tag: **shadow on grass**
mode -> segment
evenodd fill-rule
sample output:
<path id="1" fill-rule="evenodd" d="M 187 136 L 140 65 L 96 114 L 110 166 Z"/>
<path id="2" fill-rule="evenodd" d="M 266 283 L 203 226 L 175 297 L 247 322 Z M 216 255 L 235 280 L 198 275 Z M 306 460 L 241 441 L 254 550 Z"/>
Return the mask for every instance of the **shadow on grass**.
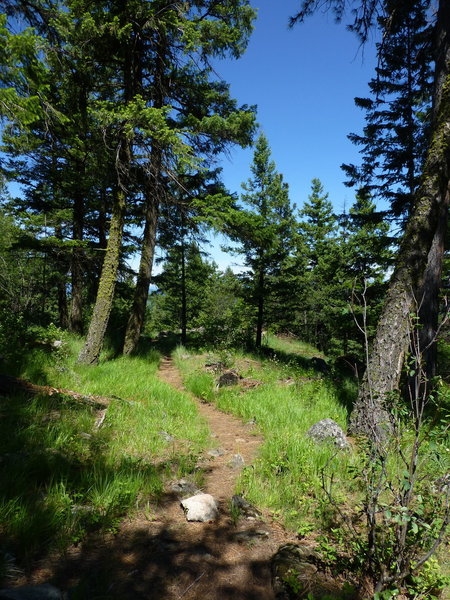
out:
<path id="1" fill-rule="evenodd" d="M 62 410 L 59 397 L 0 397 L 0 409 L 3 417 L 0 423 L 0 521 L 2 525 L 0 556 L 4 555 L 15 569 L 1 573 L 6 576 L 0 583 L 0 587 L 10 587 L 17 581 L 30 583 L 44 580 L 70 592 L 71 600 L 175 599 L 180 597 L 180 589 L 186 599 L 201 598 L 231 600 L 267 600 L 272 597 L 267 584 L 270 575 L 268 562 L 245 558 L 239 569 L 239 579 L 235 584 L 230 565 L 222 557 L 222 546 L 232 539 L 236 531 L 230 520 L 224 518 L 217 524 L 208 525 L 203 529 L 187 530 L 197 525 L 166 526 L 142 518 L 135 523 L 121 520 L 128 510 L 136 505 L 142 489 L 133 492 L 125 480 L 99 500 L 100 493 L 124 474 L 146 480 L 153 480 L 153 489 L 143 493 L 146 500 L 160 503 L 161 514 L 166 514 L 168 505 L 179 500 L 174 494 L 163 494 L 162 476 L 173 472 L 173 458 L 157 465 L 121 459 L 114 466 L 108 463 L 105 449 L 112 434 L 107 427 L 97 436 L 88 437 L 79 430 L 83 423 L 74 417 L 92 418 L 92 408 L 74 403 Z M 77 422 L 78 431 L 65 427 L 71 418 Z"/>
<path id="2" fill-rule="evenodd" d="M 253 350 L 252 355 L 255 359 L 265 359 L 272 360 L 303 371 L 305 375 L 311 374 L 313 371 L 315 377 L 322 379 L 324 384 L 333 392 L 339 402 L 346 410 L 349 417 L 352 410 L 356 399 L 357 389 L 357 382 L 355 378 L 344 374 L 337 373 L 323 358 L 316 357 L 309 358 L 297 353 L 291 353 L 278 349 L 276 350 L 268 346 L 264 346 Z"/>
<path id="3" fill-rule="evenodd" d="M 107 426 L 93 434 L 85 431 L 91 431 L 95 413 L 94 408 L 57 396 L 31 396 L 21 395 L 0 396 L 0 519 L 2 535 L 0 545 L 0 579 L 9 574 L 4 557 L 13 557 L 13 568 L 29 574 L 36 559 L 44 560 L 55 550 L 63 551 L 71 544 L 80 540 L 91 532 L 113 530 L 129 508 L 134 506 L 143 490 L 149 498 L 156 499 L 162 494 L 163 477 L 176 467 L 175 455 L 156 464 L 129 457 L 120 457 L 113 462 L 107 455 L 107 446 L 113 434 Z"/>

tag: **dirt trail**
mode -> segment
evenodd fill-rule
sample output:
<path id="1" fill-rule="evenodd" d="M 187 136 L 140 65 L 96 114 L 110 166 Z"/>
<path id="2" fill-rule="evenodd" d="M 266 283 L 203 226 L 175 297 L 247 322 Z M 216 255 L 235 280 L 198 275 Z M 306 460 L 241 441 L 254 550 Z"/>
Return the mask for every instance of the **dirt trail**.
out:
<path id="1" fill-rule="evenodd" d="M 230 513 L 230 502 L 240 470 L 229 465 L 233 455 L 240 454 L 248 466 L 256 456 L 263 439 L 256 435 L 252 426 L 195 399 L 200 413 L 208 422 L 211 432 L 211 448 L 223 448 L 223 456 L 212 457 L 206 452 L 200 465 L 205 473 L 205 484 L 202 491 L 213 495 L 219 507 L 220 517 L 213 523 L 188 523 L 180 504 L 180 496 L 168 489 L 157 507 L 150 506 L 147 513 L 124 522 L 117 533 L 90 538 L 80 546 L 73 546 L 66 553 L 63 562 L 57 555 L 53 560 L 47 558 L 28 580 L 19 583 L 40 583 L 51 581 L 61 589 L 76 589 L 75 600 L 274 600 L 270 574 L 270 559 L 281 544 L 296 540 L 267 515 L 254 520 L 243 518 L 234 523 Z M 169 357 L 161 362 L 159 375 L 162 380 L 179 389 L 184 389 L 180 375 Z M 80 589 L 80 577 L 85 582 Z"/>
<path id="2" fill-rule="evenodd" d="M 230 458 L 239 453 L 247 466 L 255 459 L 263 438 L 254 434 L 254 427 L 218 410 L 214 406 L 196 401 L 199 413 L 206 419 L 212 433 L 214 445 L 224 450 L 225 455 L 206 459 L 204 492 L 213 495 L 219 505 L 220 517 L 215 523 L 187 523 L 177 498 L 167 507 L 164 516 L 164 525 L 170 533 L 171 541 L 170 551 L 174 569 L 167 576 L 164 596 L 155 595 L 151 598 L 163 597 L 169 600 L 183 598 L 187 600 L 207 599 L 212 600 L 273 600 L 274 596 L 271 587 L 269 560 L 280 544 L 294 540 L 281 527 L 267 519 L 250 520 L 243 518 L 234 524 L 230 514 L 230 503 L 240 471 L 229 466 Z M 184 389 L 180 375 L 170 358 L 164 358 L 161 364 L 159 374 L 162 380 L 179 389 Z"/>

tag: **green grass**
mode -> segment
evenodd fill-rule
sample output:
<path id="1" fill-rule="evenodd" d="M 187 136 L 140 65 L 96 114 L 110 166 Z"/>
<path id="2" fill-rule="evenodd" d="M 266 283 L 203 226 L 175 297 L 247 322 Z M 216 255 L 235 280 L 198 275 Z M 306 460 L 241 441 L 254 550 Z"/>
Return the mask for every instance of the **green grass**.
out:
<path id="1" fill-rule="evenodd" d="M 52 549 L 64 550 L 68 545 L 82 541 L 89 533 L 116 531 L 123 516 L 135 510 L 143 510 L 147 515 L 162 496 L 165 479 L 180 477 L 194 472 L 198 456 L 207 443 L 209 432 L 205 422 L 199 418 L 194 404 L 187 394 L 177 391 L 156 378 L 159 354 L 153 351 L 140 356 L 108 360 L 105 355 L 96 368 L 75 364 L 81 340 L 66 337 L 66 343 L 61 350 L 33 349 L 16 365 L 15 374 L 37 383 L 111 398 L 102 426 L 97 430 L 95 423 L 99 415 L 94 408 L 65 394 L 43 395 L 32 398 L 21 395 L 0 398 L 0 457 L 0 554 L 15 557 L 22 569 Z M 161 432 L 167 432 L 176 441 L 167 442 Z"/>
<path id="2" fill-rule="evenodd" d="M 281 359 L 278 352 L 270 358 L 264 356 L 252 357 L 236 354 L 234 363 L 241 376 L 258 380 L 263 384 L 242 393 L 240 386 L 216 389 L 213 375 L 204 371 L 205 356 L 192 356 L 186 361 L 186 350 L 182 349 L 176 355 L 183 355 L 184 360 L 177 360 L 177 364 L 184 374 L 186 387 L 200 397 L 214 402 L 220 409 L 234 414 L 246 421 L 255 418 L 265 440 L 261 450 L 259 460 L 251 467 L 244 469 L 239 485 L 239 491 L 244 493 L 251 502 L 271 510 L 289 527 L 302 531 L 315 520 L 320 506 L 322 468 L 333 464 L 337 479 L 346 479 L 350 489 L 351 483 L 347 475 L 347 468 L 352 461 L 352 455 L 344 452 L 337 453 L 333 445 L 315 445 L 305 433 L 313 424 L 324 418 L 332 418 L 345 429 L 347 417 L 347 405 L 342 400 L 342 391 L 337 389 L 333 382 L 321 376 L 312 369 L 300 366 L 296 354 L 300 356 L 306 347 L 290 339 L 287 347 L 282 339 L 280 344 Z M 354 394 L 356 387 L 347 381 L 348 393 Z M 309 355 L 318 355 L 309 347 Z"/>

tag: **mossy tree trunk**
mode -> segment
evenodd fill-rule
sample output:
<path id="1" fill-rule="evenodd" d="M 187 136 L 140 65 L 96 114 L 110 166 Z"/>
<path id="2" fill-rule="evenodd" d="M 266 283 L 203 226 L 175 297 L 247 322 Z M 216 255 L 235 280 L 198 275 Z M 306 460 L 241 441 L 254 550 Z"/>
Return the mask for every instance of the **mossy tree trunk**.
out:
<path id="1" fill-rule="evenodd" d="M 420 302 L 419 296 L 423 288 L 427 264 L 431 263 L 437 241 L 443 226 L 442 220 L 447 220 L 447 208 L 449 196 L 450 154 L 450 3 L 446 0 L 441 0 L 437 16 L 436 36 L 435 110 L 433 128 L 421 183 L 417 193 L 415 205 L 401 244 L 395 270 L 392 277 L 365 374 L 350 421 L 350 431 L 355 434 L 365 435 L 375 443 L 380 441 L 389 429 L 389 395 L 398 389 L 405 356 L 409 348 L 411 315 L 417 313 Z"/>
<path id="2" fill-rule="evenodd" d="M 131 310 L 127 324 L 123 349 L 125 355 L 135 352 L 145 323 L 145 317 L 153 264 L 159 213 L 161 188 L 162 150 L 158 142 L 154 139 L 149 160 L 148 177 L 146 188 L 145 224 L 141 252 L 140 262 Z M 155 73 L 153 80 L 153 90 L 155 95 L 153 103 L 154 108 L 160 108 L 164 105 L 166 85 L 165 74 L 166 67 L 167 41 L 165 36 L 161 30 L 158 35 L 156 46 Z"/>
<path id="3" fill-rule="evenodd" d="M 113 302 L 122 240 L 126 199 L 125 192 L 122 187 L 118 187 L 113 204 L 112 215 L 109 236 L 99 283 L 96 300 L 86 340 L 78 358 L 78 363 L 89 364 L 96 364 L 100 355 Z"/>

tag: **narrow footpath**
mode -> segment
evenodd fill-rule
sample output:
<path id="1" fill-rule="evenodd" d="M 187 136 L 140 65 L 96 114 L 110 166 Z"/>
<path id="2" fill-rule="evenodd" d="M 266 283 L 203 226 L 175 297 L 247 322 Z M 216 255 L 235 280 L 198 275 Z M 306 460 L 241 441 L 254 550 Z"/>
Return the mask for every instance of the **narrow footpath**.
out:
<path id="1" fill-rule="evenodd" d="M 253 425 L 243 423 L 238 419 L 194 398 L 199 412 L 208 423 L 212 437 L 212 448 L 219 448 L 225 452 L 221 455 L 212 457 L 208 453 L 201 465 L 205 471 L 205 485 L 201 491 L 213 495 L 219 507 L 220 519 L 210 523 L 188 523 L 180 506 L 179 498 L 175 497 L 166 505 L 160 516 L 161 522 L 151 524 L 152 534 L 167 541 L 159 551 L 159 559 L 153 555 L 154 568 L 149 575 L 156 587 L 148 598 L 196 600 L 274 600 L 271 584 L 270 565 L 271 557 L 282 543 L 294 540 L 294 536 L 288 534 L 277 524 L 264 517 L 249 519 L 244 516 L 234 522 L 229 510 L 240 470 L 229 465 L 235 455 L 241 455 L 245 465 L 250 465 L 255 458 L 263 439 L 255 434 Z M 161 361 L 159 375 L 162 380 L 178 389 L 184 390 L 181 377 L 169 356 Z M 158 572 L 163 564 L 164 572 Z"/>
<path id="2" fill-rule="evenodd" d="M 63 562 L 56 554 L 54 560 L 46 558 L 35 571 L 31 579 L 18 583 L 37 584 L 51 581 L 61 589 L 76 589 L 76 600 L 275 600 L 271 584 L 270 560 L 281 544 L 296 541 L 294 534 L 289 534 L 267 514 L 246 516 L 238 516 L 230 510 L 231 502 L 242 466 L 230 464 L 237 455 L 241 455 L 245 467 L 251 465 L 263 440 L 255 432 L 255 427 L 192 397 L 211 430 L 211 446 L 205 452 L 198 465 L 205 474 L 204 485 L 199 492 L 213 495 L 219 509 L 219 518 L 208 523 L 188 522 L 180 503 L 181 496 L 169 484 L 157 506 L 151 505 L 139 515 L 123 521 L 118 529 L 106 535 L 90 536 L 82 545 L 75 544 L 66 551 Z M 159 373 L 161 380 L 178 389 L 184 390 L 180 374 L 169 357 L 161 361 Z M 80 589 L 80 577 L 86 582 Z"/>

